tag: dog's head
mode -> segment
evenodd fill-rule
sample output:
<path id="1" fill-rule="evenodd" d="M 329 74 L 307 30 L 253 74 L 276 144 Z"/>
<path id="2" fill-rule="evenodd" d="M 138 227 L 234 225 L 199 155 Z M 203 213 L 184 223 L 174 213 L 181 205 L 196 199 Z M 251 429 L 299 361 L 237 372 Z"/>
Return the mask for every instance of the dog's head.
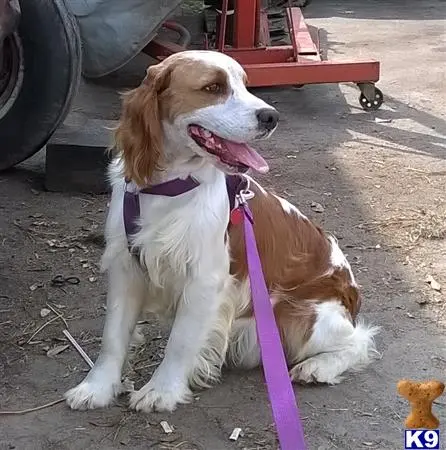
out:
<path id="1" fill-rule="evenodd" d="M 247 144 L 251 141 L 269 137 L 277 126 L 279 115 L 275 109 L 249 92 L 246 87 L 247 78 L 243 68 L 229 56 L 214 51 L 187 51 L 173 55 L 147 70 L 147 76 L 139 87 L 125 95 L 120 123 L 116 135 L 117 146 L 123 156 L 126 175 L 140 185 L 150 181 L 153 171 L 177 159 L 184 161 L 198 159 L 212 164 L 227 173 L 242 172 L 250 168 L 263 173 L 268 170 L 268 166 L 261 156 Z"/>

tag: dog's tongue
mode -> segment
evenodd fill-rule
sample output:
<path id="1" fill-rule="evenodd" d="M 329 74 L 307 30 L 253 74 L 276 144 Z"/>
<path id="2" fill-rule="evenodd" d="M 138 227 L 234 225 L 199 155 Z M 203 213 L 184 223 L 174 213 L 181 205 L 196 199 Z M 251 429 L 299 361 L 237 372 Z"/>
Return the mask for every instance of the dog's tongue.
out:
<path id="1" fill-rule="evenodd" d="M 224 139 L 197 125 L 191 125 L 189 128 L 189 132 L 207 151 L 220 158 L 221 161 L 232 166 L 244 166 L 252 169 L 260 173 L 266 173 L 269 169 L 268 165 L 264 159 L 252 148 L 246 144 L 238 143 Z"/>
<path id="2" fill-rule="evenodd" d="M 222 139 L 222 143 L 226 150 L 225 158 L 229 154 L 232 160 L 227 162 L 231 162 L 235 161 L 252 169 L 260 173 L 267 173 L 269 169 L 268 165 L 264 159 L 252 148 L 246 144 L 242 144 Z"/>

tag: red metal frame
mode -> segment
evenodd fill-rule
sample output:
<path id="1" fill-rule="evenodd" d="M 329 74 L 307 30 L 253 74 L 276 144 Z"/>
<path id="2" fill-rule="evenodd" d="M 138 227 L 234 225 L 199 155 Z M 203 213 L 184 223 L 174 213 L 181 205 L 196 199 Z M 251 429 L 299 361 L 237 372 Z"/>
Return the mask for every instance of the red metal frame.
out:
<path id="1" fill-rule="evenodd" d="M 287 20 L 291 41 L 291 45 L 276 46 L 269 46 L 269 38 L 268 19 L 266 13 L 261 6 L 261 0 L 235 0 L 233 45 L 230 49 L 224 45 L 225 41 L 228 7 L 228 0 L 222 0 L 222 8 L 220 24 L 218 32 L 217 50 L 226 53 L 238 61 L 244 68 L 248 75 L 249 87 L 284 85 L 297 85 L 323 83 L 353 82 L 360 84 L 372 84 L 379 80 L 380 65 L 378 61 L 323 61 L 320 53 L 319 42 L 313 40 L 305 21 L 300 8 L 290 7 L 286 8 Z M 183 46 L 154 39 L 144 51 L 160 60 L 178 51 L 184 50 Z"/>

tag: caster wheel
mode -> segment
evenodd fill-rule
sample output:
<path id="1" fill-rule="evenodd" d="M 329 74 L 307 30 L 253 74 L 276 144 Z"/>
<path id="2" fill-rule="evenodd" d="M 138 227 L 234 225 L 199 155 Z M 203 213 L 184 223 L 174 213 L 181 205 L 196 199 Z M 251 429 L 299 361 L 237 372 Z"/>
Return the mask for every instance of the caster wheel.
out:
<path id="1" fill-rule="evenodd" d="M 43 147 L 66 116 L 80 80 L 81 68 L 81 42 L 76 20 L 66 5 L 64 0 L 19 0 L 20 16 L 17 31 L 8 36 L 3 43 L 3 50 L 0 55 L 0 171 L 10 168 L 31 156 Z"/>
<path id="2" fill-rule="evenodd" d="M 374 96 L 372 100 L 367 99 L 362 92 L 359 98 L 359 102 L 362 108 L 366 111 L 373 111 L 378 110 L 383 103 L 383 95 L 381 91 L 377 88 L 375 88 L 374 92 Z"/>

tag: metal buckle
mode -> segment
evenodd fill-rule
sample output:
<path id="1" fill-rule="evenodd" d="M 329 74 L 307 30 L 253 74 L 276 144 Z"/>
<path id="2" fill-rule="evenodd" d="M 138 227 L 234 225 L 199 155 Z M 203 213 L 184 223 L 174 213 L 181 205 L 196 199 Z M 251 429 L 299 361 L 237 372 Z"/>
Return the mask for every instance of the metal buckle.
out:
<path id="1" fill-rule="evenodd" d="M 240 191 L 236 196 L 236 200 L 237 206 L 241 204 L 246 204 L 248 200 L 252 199 L 255 195 L 253 191 L 250 190 L 250 182 L 251 180 L 247 177 L 243 177 L 246 179 L 247 185 L 246 183 L 246 188 Z"/>
<path id="2" fill-rule="evenodd" d="M 240 191 L 238 195 L 237 196 L 240 204 L 246 204 L 248 200 L 252 199 L 256 195 L 252 191 L 248 189 L 243 189 L 245 190 Z"/>

